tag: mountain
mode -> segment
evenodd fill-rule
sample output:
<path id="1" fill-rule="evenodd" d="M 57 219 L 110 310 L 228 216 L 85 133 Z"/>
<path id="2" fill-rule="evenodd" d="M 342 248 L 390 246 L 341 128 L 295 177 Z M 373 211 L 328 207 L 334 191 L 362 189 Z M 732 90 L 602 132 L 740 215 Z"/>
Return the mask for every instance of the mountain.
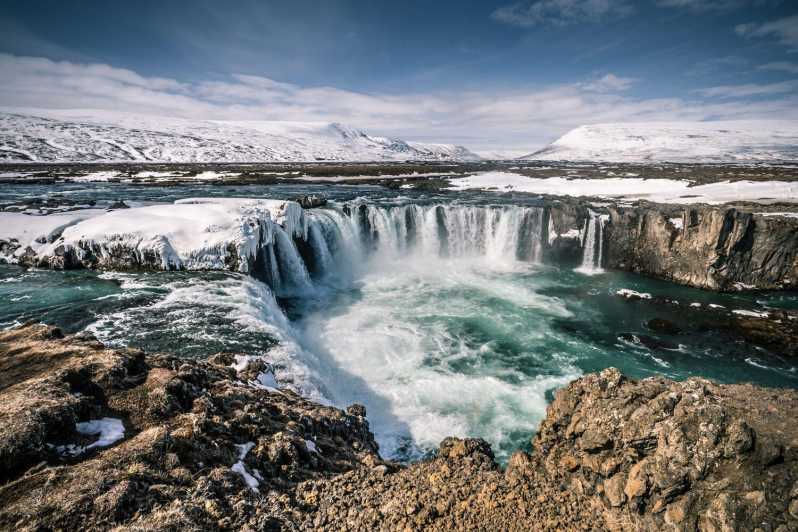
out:
<path id="1" fill-rule="evenodd" d="M 660 122 L 587 125 L 573 129 L 545 148 L 520 158 L 527 160 L 552 160 L 630 162 L 728 162 L 793 161 L 798 160 L 798 121 L 719 121 L 715 122 L 686 122 L 672 123 Z"/>
<path id="2" fill-rule="evenodd" d="M 426 144 L 370 135 L 340 123 L 194 120 L 102 111 L 62 111 L 38 110 L 23 112 L 0 112 L 0 162 L 203 162 L 338 161 L 448 160 L 465 161 L 478 160 L 479 156 L 460 146 L 445 144 Z"/>

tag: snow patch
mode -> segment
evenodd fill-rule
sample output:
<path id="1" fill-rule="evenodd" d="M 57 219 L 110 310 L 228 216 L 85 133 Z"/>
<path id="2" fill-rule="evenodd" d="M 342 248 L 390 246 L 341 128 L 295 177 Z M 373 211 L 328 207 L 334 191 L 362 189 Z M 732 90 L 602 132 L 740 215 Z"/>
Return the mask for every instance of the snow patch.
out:
<path id="1" fill-rule="evenodd" d="M 99 439 L 85 448 L 88 449 L 98 447 L 107 447 L 124 438 L 125 429 L 121 419 L 114 418 L 105 418 L 77 423 L 76 428 L 77 432 L 83 435 L 99 435 Z"/>
<path id="2" fill-rule="evenodd" d="M 652 295 L 649 293 L 638 292 L 627 288 L 623 288 L 616 291 L 616 295 L 624 297 L 628 299 L 651 299 Z"/>
<path id="3" fill-rule="evenodd" d="M 255 443 L 250 441 L 243 444 L 237 444 L 235 445 L 238 450 L 238 460 L 231 468 L 232 471 L 237 473 L 242 476 L 247 486 L 253 491 L 258 492 L 259 483 L 258 479 L 248 472 L 246 467 L 243 461 L 248 453 L 255 445 Z"/>
<path id="4" fill-rule="evenodd" d="M 683 204 L 701 203 L 718 204 L 734 201 L 747 201 L 763 203 L 784 202 L 798 202 L 798 182 L 774 181 L 724 181 L 690 187 L 691 181 L 668 179 L 619 178 L 587 179 L 566 177 L 534 178 L 515 173 L 493 171 L 448 180 L 455 190 L 468 190 L 479 189 L 503 191 L 510 190 L 529 193 L 579 197 L 596 197 L 631 200 L 647 200 L 653 202 Z"/>
<path id="5" fill-rule="evenodd" d="M 734 314 L 750 317 L 763 318 L 767 318 L 770 314 L 767 312 L 760 312 L 738 309 L 732 310 L 733 315 Z"/>
<path id="6" fill-rule="evenodd" d="M 754 213 L 764 217 L 775 217 L 794 218 L 798 219 L 798 212 L 767 212 L 763 213 Z"/>

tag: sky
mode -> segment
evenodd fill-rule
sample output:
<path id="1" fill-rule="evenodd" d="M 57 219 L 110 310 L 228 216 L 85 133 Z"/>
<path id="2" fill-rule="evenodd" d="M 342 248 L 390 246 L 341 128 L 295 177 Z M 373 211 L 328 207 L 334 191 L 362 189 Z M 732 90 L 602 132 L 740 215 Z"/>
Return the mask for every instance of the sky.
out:
<path id="1" fill-rule="evenodd" d="M 0 106 L 7 108 L 97 109 L 200 119 L 338 121 L 371 133 L 419 141 L 457 143 L 483 154 L 521 155 L 536 150 L 578 125 L 606 122 L 771 119 L 798 120 L 798 1 L 791 0 L 437 0 L 212 1 L 4 0 L 0 3 Z"/>

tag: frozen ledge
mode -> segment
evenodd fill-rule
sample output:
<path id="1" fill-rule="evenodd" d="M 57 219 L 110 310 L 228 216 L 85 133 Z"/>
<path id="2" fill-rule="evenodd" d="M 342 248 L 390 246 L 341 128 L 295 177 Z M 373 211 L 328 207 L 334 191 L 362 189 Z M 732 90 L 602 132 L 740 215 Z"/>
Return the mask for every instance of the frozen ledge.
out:
<path id="1" fill-rule="evenodd" d="M 205 270 L 222 269 L 248 273 L 254 264 L 260 248 L 274 242 L 276 232 L 281 231 L 292 237 L 307 238 L 307 226 L 303 209 L 294 201 L 241 198 L 189 198 L 173 203 L 106 212 L 93 212 L 84 220 L 78 212 L 70 221 L 58 220 L 59 234 L 37 217 L 0 213 L 0 238 L 16 238 L 20 245 L 14 256 L 22 263 L 53 267 L 67 267 L 70 260 L 85 266 L 104 268 L 147 268 L 169 270 Z M 27 229 L 29 221 L 32 229 Z"/>

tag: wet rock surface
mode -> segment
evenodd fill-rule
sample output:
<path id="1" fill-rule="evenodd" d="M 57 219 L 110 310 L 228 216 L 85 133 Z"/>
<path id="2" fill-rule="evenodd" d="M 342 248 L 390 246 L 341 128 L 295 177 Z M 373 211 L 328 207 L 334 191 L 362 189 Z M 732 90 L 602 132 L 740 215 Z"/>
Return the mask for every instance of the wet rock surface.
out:
<path id="1" fill-rule="evenodd" d="M 679 383 L 660 378 L 632 381 L 613 368 L 578 379 L 557 393 L 529 453 L 517 451 L 504 469 L 498 466 L 489 445 L 482 440 L 447 438 L 433 458 L 407 466 L 381 460 L 361 405 L 342 410 L 318 405 L 289 391 L 262 386 L 256 379 L 268 366 L 257 358 L 236 372 L 236 356 L 222 353 L 201 361 L 104 347 L 89 335 L 65 337 L 55 328 L 31 324 L 0 333 L 0 529 L 252 530 L 257 529 L 393 530 L 779 530 L 798 530 L 798 428 L 794 421 L 798 392 L 743 385 L 720 385 L 698 378 Z M 77 429 L 89 420 L 118 419 L 125 428 L 119 439 L 90 447 L 106 436 Z"/>

